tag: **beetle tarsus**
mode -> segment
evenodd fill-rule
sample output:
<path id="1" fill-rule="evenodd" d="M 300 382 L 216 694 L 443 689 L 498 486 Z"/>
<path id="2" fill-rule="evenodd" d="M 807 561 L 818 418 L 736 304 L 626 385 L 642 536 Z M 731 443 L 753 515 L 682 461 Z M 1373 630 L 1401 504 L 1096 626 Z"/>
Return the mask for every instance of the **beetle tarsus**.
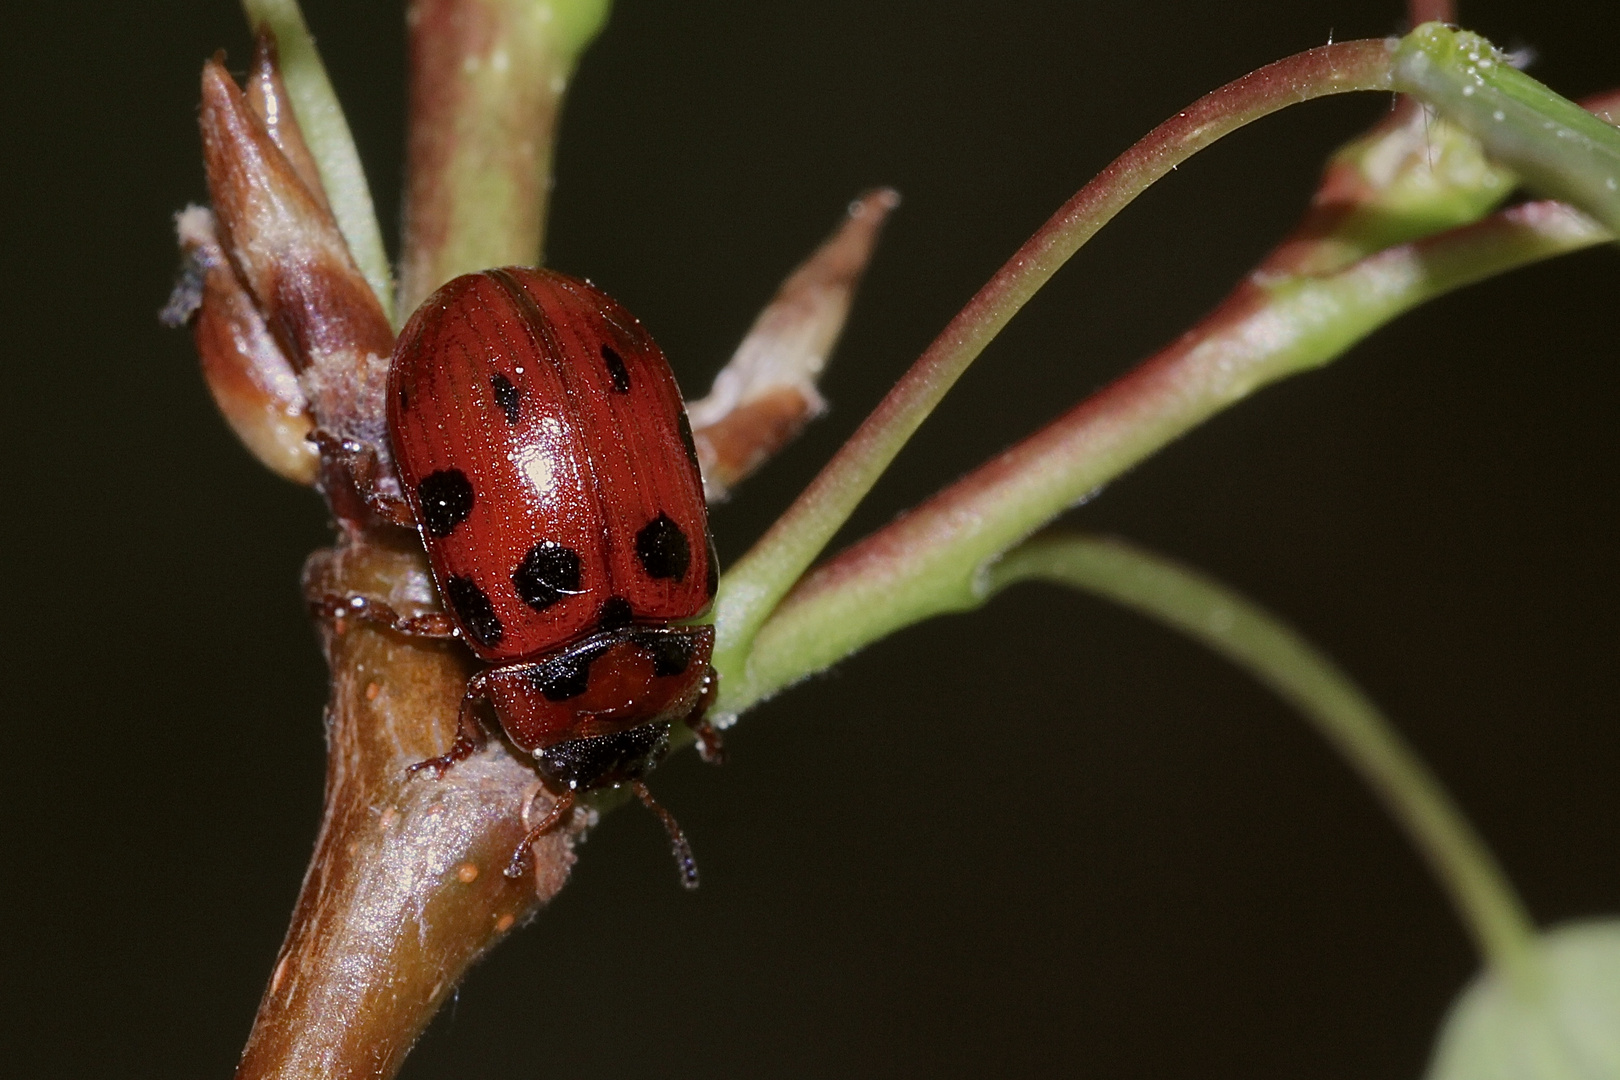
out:
<path id="1" fill-rule="evenodd" d="M 486 676 L 481 672 L 470 680 L 458 712 L 457 735 L 447 753 L 415 764 L 407 768 L 407 778 L 426 769 L 433 769 L 435 779 L 441 779 L 447 770 L 482 749 L 488 737 L 487 732 L 475 711 L 474 706 L 483 696 L 486 683 Z"/>
<path id="2" fill-rule="evenodd" d="M 503 875 L 510 879 L 519 879 L 527 874 L 531 865 L 531 849 L 534 842 L 561 822 L 563 818 L 574 809 L 577 794 L 570 788 L 557 798 L 546 817 L 528 831 L 513 853 Z"/>
<path id="3" fill-rule="evenodd" d="M 481 742 L 459 735 L 448 752 L 442 755 L 413 764 L 406 769 L 407 776 L 413 776 L 420 771 L 432 770 L 435 779 L 441 779 L 450 768 L 474 754 L 481 746 Z"/>

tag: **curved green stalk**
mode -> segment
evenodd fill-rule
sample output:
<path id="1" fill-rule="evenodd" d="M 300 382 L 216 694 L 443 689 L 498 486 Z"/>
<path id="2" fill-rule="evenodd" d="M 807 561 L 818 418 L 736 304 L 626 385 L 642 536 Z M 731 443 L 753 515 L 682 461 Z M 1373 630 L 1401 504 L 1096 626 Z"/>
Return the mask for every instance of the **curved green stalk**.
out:
<path id="1" fill-rule="evenodd" d="M 1537 261 L 1613 239 L 1605 229 L 1561 203 L 1541 202 L 1510 208 L 1465 227 L 1385 250 L 1330 275 L 1292 279 L 1256 292 L 1243 291 L 1162 352 L 887 527 L 843 552 L 803 580 L 762 626 L 746 665 L 722 672 L 718 714 L 732 714 L 833 663 L 871 642 L 929 616 L 978 606 L 980 574 L 995 558 L 1066 510 L 1193 427 L 1273 381 L 1324 365 L 1397 315 L 1458 287 Z"/>
<path id="2" fill-rule="evenodd" d="M 1206 576 L 1123 542 L 1072 535 L 1046 535 L 1021 544 L 988 570 L 985 598 L 1019 581 L 1037 580 L 1070 586 L 1102 597 L 1182 631 L 1243 668 L 1291 704 L 1357 769 L 1424 855 L 1490 964 L 1506 977 L 1523 984 L 1530 979 L 1535 930 L 1525 908 L 1491 853 L 1440 783 L 1378 708 L 1333 662 L 1275 616 Z"/>
<path id="3" fill-rule="evenodd" d="M 396 324 L 393 286 L 389 263 L 369 188 L 349 126 L 296 0 L 243 0 L 243 8 L 255 33 L 268 32 L 275 40 L 283 79 L 301 132 L 316 165 L 335 219 L 351 253 L 391 322 Z"/>
<path id="4" fill-rule="evenodd" d="M 1393 39 L 1347 42 L 1311 50 L 1268 65 L 1201 98 L 1131 147 L 1065 204 L 966 305 L 782 517 L 724 579 L 716 606 L 715 666 L 729 677 L 740 673 L 757 632 L 776 605 L 815 558 L 956 380 L 1013 316 L 1085 242 L 1152 183 L 1219 138 L 1283 107 L 1322 96 L 1359 90 L 1388 90 Z"/>
<path id="5" fill-rule="evenodd" d="M 1264 287 L 1234 298 L 1171 349 L 909 517 L 846 553 L 801 583 L 803 573 L 945 392 L 1014 313 L 1090 235 L 1159 175 L 1215 138 L 1277 107 L 1324 93 L 1391 86 L 1391 50 L 1400 60 L 1399 84 L 1482 137 L 1489 151 L 1524 172 L 1534 186 L 1568 195 L 1607 223 L 1620 222 L 1619 186 L 1620 132 L 1507 66 L 1484 40 L 1427 24 L 1401 42 L 1352 42 L 1282 60 L 1205 97 L 1141 141 L 1071 199 L 963 309 L 782 518 L 723 580 L 716 607 L 716 667 L 723 673 L 721 711 L 732 713 L 895 628 L 959 605 L 967 573 L 1192 426 L 1271 380 L 1326 362 L 1383 322 L 1433 296 L 1521 264 L 1614 238 L 1589 220 L 1551 203 L 1505 212 L 1471 227 L 1389 248 L 1335 273 L 1263 274 Z M 1472 192 L 1480 214 L 1500 192 Z"/>

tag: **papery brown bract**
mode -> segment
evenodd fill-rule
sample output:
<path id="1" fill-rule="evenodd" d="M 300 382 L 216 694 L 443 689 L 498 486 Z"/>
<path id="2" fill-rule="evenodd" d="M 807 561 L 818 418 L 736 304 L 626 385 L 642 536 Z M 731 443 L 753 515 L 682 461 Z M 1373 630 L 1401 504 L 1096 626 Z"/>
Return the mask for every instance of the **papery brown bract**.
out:
<path id="1" fill-rule="evenodd" d="M 259 460 L 277 474 L 301 484 L 314 483 L 319 465 L 318 454 L 308 437 L 314 426 L 306 397 L 289 360 L 270 333 L 251 295 L 244 288 L 218 242 L 211 213 L 193 206 L 177 216 L 177 232 L 192 273 L 200 276 L 194 311 L 176 309 L 167 316 L 173 321 L 189 319 L 204 378 L 219 409 L 236 435 Z"/>
<path id="2" fill-rule="evenodd" d="M 282 77 L 274 39 L 262 30 L 256 37 L 253 61 L 243 93 L 248 107 L 263 121 L 267 132 L 319 205 L 330 213 L 331 208 L 314 158 L 303 135 Z"/>
<path id="3" fill-rule="evenodd" d="M 357 267 L 330 213 L 312 192 L 221 64 L 212 60 L 203 67 L 201 125 L 210 196 L 223 249 L 273 335 L 298 374 L 318 426 L 336 436 L 376 447 L 383 453 L 382 476 L 389 476 L 382 399 L 393 335 L 381 306 Z M 322 484 L 342 521 L 363 520 L 364 510 L 344 501 L 345 476 L 323 477 Z"/>
<path id="4" fill-rule="evenodd" d="M 708 496 L 718 500 L 791 441 L 827 407 L 815 385 L 847 318 L 855 289 L 870 259 L 884 220 L 899 203 L 899 193 L 886 188 L 866 193 L 850 203 L 846 221 L 780 285 L 704 398 L 692 402 L 690 407 L 696 447 Z"/>

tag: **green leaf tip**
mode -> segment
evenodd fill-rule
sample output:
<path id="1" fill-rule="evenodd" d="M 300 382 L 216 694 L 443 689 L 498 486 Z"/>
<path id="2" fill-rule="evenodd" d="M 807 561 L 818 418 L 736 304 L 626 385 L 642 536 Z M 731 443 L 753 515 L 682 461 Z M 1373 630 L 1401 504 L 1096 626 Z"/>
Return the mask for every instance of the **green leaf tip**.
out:
<path id="1" fill-rule="evenodd" d="M 1620 1076 L 1620 919 L 1573 923 L 1538 935 L 1534 943 L 1535 989 L 1529 993 L 1505 980 L 1499 971 L 1486 971 L 1458 997 L 1443 1025 L 1426 1080 L 1617 1080 Z"/>
<path id="2" fill-rule="evenodd" d="M 1428 22 L 1404 37 L 1394 53 L 1394 87 L 1422 100 L 1481 140 L 1491 157 L 1515 170 L 1529 186 L 1543 194 L 1568 201 L 1603 222 L 1611 231 L 1620 232 L 1620 131 L 1512 66 L 1508 57 L 1482 36 Z"/>

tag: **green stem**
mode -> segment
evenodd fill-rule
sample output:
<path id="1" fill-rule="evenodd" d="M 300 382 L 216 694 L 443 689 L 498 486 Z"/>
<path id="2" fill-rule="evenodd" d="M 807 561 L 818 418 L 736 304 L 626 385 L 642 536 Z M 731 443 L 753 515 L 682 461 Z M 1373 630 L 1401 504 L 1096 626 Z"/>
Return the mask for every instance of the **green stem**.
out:
<path id="1" fill-rule="evenodd" d="M 1219 583 L 1165 559 L 1119 541 L 1054 535 L 1038 537 L 1012 550 L 988 571 L 988 595 L 1019 581 L 1038 580 L 1062 584 L 1101 596 L 1184 632 L 1246 670 L 1296 708 L 1364 777 L 1426 858 L 1490 965 L 1523 986 L 1529 980 L 1535 930 L 1524 906 L 1489 850 L 1437 779 L 1371 700 L 1329 659 L 1278 618 Z"/>
<path id="2" fill-rule="evenodd" d="M 493 266 L 538 264 L 541 260 L 558 117 L 567 83 L 581 54 L 607 19 L 609 0 L 411 0 L 408 17 L 410 32 L 410 115 L 403 251 L 401 261 L 401 306 L 408 312 L 451 277 Z"/>
<path id="3" fill-rule="evenodd" d="M 745 666 L 722 672 L 719 715 L 732 714 L 895 630 L 939 613 L 978 606 L 982 567 L 1061 513 L 1201 422 L 1277 379 L 1324 365 L 1373 330 L 1427 299 L 1510 269 L 1611 239 L 1611 234 L 1561 203 L 1528 203 L 1428 239 L 1390 248 L 1329 276 L 1297 278 L 1270 289 L 1244 289 L 1168 348 L 884 529 L 851 547 L 806 577 L 763 626 Z"/>
<path id="4" fill-rule="evenodd" d="M 1143 138 L 1084 187 L 1027 242 L 953 320 L 776 524 L 726 576 L 716 606 L 717 641 L 714 664 L 724 673 L 740 672 L 756 634 L 777 604 L 816 557 L 941 398 L 1008 321 L 1086 241 L 1151 184 L 1204 147 L 1252 121 L 1290 105 L 1329 94 L 1389 88 L 1392 41 L 1351 41 L 1315 49 L 1268 65 L 1205 96 Z"/>
<path id="5" fill-rule="evenodd" d="M 394 295 L 389 263 L 369 189 L 352 134 L 296 0 L 243 0 L 243 8 L 255 33 L 268 32 L 275 41 L 283 78 L 301 133 L 313 157 L 335 219 L 355 261 L 392 324 L 395 320 Z"/>
<path id="6" fill-rule="evenodd" d="M 1423 100 L 1481 140 L 1490 156 L 1514 169 L 1528 185 L 1544 195 L 1569 201 L 1620 234 L 1620 130 L 1511 66 L 1506 56 L 1481 36 L 1432 23 L 1417 28 L 1402 41 L 1394 56 L 1394 86 Z"/>

